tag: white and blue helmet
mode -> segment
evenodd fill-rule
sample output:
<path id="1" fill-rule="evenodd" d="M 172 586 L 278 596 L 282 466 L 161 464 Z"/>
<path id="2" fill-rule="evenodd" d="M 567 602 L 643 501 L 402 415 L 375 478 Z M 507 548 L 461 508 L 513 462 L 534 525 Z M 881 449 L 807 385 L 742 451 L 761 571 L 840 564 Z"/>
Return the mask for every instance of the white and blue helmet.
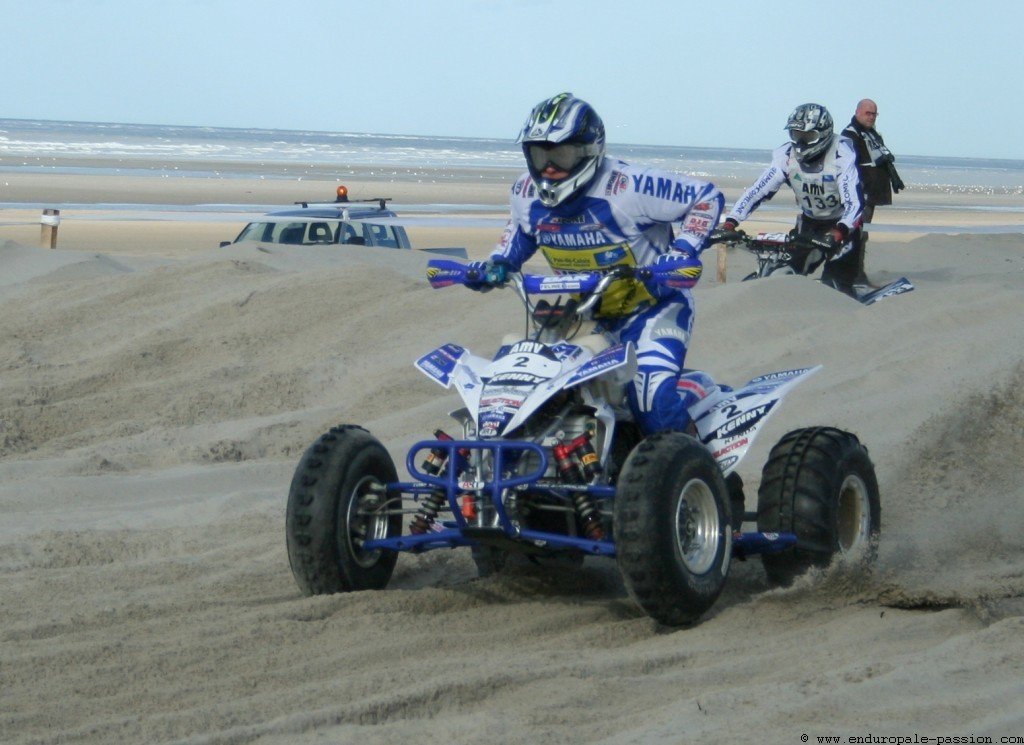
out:
<path id="1" fill-rule="evenodd" d="M 833 120 L 827 109 L 821 105 L 813 103 L 807 103 L 796 107 L 790 115 L 785 128 L 793 144 L 797 160 L 802 163 L 813 161 L 827 149 L 833 140 Z"/>
<path id="2" fill-rule="evenodd" d="M 564 202 L 587 186 L 594 177 L 605 154 L 605 130 L 602 120 L 588 103 L 566 92 L 546 100 L 535 106 L 523 127 L 518 139 L 522 144 L 530 174 L 537 188 L 541 202 L 548 207 L 554 207 Z M 542 173 L 549 164 L 569 173 L 567 177 L 555 180 L 542 177 Z"/>

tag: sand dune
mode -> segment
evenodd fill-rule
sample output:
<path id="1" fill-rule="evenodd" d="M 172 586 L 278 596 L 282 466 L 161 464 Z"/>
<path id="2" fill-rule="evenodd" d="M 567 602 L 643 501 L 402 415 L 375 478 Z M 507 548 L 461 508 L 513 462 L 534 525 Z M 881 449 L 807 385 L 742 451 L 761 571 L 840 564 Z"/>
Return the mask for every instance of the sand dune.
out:
<path id="1" fill-rule="evenodd" d="M 807 735 L 1024 735 L 1024 485 L 1018 471 L 1024 459 L 1024 236 L 931 236 L 888 244 L 880 234 L 872 239 L 871 268 L 877 280 L 910 275 L 918 289 L 867 308 L 804 277 L 698 287 L 697 329 L 688 363 L 733 384 L 770 371 L 823 362 L 825 369 L 793 392 L 738 469 L 753 495 L 770 445 L 792 427 L 827 423 L 855 432 L 869 448 L 881 485 L 883 536 L 875 572 L 837 570 L 807 577 L 788 590 L 769 590 L 758 561 L 735 564 L 724 595 L 699 626 L 670 631 L 653 623 L 627 598 L 612 562 L 589 559 L 582 572 L 519 573 L 479 580 L 465 551 L 403 556 L 387 591 L 301 598 L 289 570 L 284 541 L 284 506 L 292 471 L 303 450 L 323 431 L 340 421 L 366 425 L 403 463 L 405 447 L 446 423 L 455 400 L 411 367 L 415 357 L 448 340 L 490 353 L 501 333 L 521 327 L 519 306 L 511 294 L 431 290 L 423 279 L 424 255 L 366 249 L 211 248 L 175 260 L 0 244 L 0 598 L 0 742 L 470 742 L 733 743 L 748 737 L 785 744 Z"/>

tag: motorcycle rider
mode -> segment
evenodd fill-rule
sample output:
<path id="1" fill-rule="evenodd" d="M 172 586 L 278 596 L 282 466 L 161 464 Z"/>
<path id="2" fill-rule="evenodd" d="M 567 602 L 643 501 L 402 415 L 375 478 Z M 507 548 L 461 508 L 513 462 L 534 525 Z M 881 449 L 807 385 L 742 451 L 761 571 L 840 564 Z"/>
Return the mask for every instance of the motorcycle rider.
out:
<path id="1" fill-rule="evenodd" d="M 594 315 L 599 329 L 618 342 L 632 342 L 637 350 L 638 370 L 626 393 L 634 416 L 644 435 L 663 430 L 684 431 L 692 423 L 686 408 L 700 397 L 689 389 L 677 388 L 694 322 L 691 289 L 703 272 L 699 256 L 724 207 L 724 197 L 713 184 L 665 171 L 633 165 L 605 156 L 605 130 L 601 119 L 588 103 L 566 92 L 541 102 L 533 109 L 519 135 L 528 169 L 511 188 L 511 216 L 500 241 L 487 262 L 474 262 L 483 279 L 471 289 L 484 290 L 504 284 L 508 272 L 517 271 L 539 249 L 555 273 L 606 270 L 618 265 L 639 266 L 655 265 L 672 272 L 674 288 L 667 288 L 635 279 L 619 279 L 608 289 Z M 678 235 L 672 227 L 681 222 Z"/>
<path id="2" fill-rule="evenodd" d="M 791 140 L 773 151 L 771 164 L 743 194 L 723 221 L 723 230 L 733 231 L 765 201 L 771 199 L 784 183 L 792 188 L 801 211 L 795 227 L 796 234 L 821 246 L 798 258 L 795 268 L 800 274 L 810 274 L 824 261 L 821 281 L 855 297 L 861 265 L 861 220 L 863 201 L 854 148 L 848 138 L 834 134 L 832 117 L 823 105 L 807 103 L 796 107 L 790 115 L 785 128 Z"/>

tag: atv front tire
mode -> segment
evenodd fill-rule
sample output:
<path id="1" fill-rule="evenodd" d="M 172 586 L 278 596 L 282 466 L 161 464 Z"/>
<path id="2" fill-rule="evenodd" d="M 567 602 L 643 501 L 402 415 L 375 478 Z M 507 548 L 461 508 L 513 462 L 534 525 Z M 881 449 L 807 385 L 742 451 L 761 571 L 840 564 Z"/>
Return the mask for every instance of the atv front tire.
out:
<path id="1" fill-rule="evenodd" d="M 388 583 L 397 561 L 397 552 L 363 549 L 364 541 L 400 535 L 402 527 L 400 510 L 389 511 L 384 485 L 397 481 L 396 469 L 388 452 L 369 432 L 357 426 L 345 425 L 333 428 L 310 447 L 301 458 L 292 481 L 286 511 L 287 550 L 292 571 L 300 590 L 306 595 L 313 595 L 383 588 Z"/>
<path id="2" fill-rule="evenodd" d="M 875 471 L 866 449 L 854 434 L 829 427 L 813 427 L 790 431 L 773 448 L 764 467 L 758 495 L 757 524 L 759 532 L 795 532 L 798 543 L 791 549 L 761 555 L 769 579 L 772 583 L 785 586 L 812 567 L 826 567 L 836 554 L 871 561 L 875 555 L 880 528 L 880 499 Z"/>
<path id="3" fill-rule="evenodd" d="M 688 435 L 676 432 L 665 432 L 648 437 L 635 448 L 623 466 L 614 502 L 614 519 L 617 561 L 629 594 L 646 613 L 662 624 L 676 626 L 693 623 L 712 606 L 724 586 L 730 564 L 732 532 L 729 519 L 728 490 L 719 467 L 707 449 Z"/>

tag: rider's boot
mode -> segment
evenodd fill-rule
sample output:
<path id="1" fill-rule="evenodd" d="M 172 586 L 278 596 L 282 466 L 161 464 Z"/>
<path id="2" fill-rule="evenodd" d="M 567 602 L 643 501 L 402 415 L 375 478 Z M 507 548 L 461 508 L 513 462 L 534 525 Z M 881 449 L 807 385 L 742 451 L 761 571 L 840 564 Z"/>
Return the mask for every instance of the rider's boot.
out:
<path id="1" fill-rule="evenodd" d="M 872 283 L 867 276 L 865 271 L 866 257 L 866 246 L 869 236 L 867 232 L 862 231 L 860 237 L 860 245 L 857 257 L 857 269 L 852 283 L 858 295 L 874 289 L 878 289 L 879 285 Z"/>

